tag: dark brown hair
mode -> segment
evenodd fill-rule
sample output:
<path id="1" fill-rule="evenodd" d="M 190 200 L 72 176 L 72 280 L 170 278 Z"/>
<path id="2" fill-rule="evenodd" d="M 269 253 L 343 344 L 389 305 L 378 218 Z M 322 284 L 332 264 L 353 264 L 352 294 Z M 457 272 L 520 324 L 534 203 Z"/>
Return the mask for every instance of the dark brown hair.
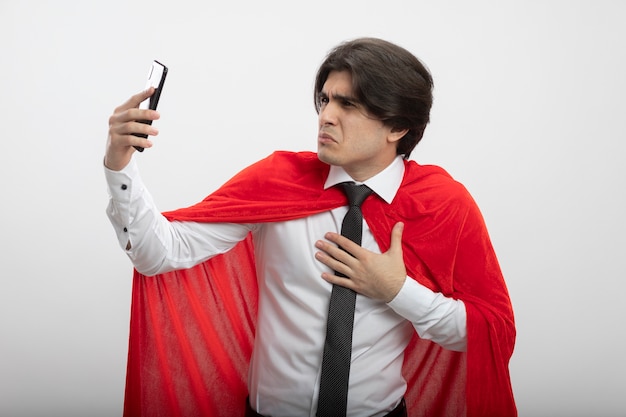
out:
<path id="1" fill-rule="evenodd" d="M 315 81 L 314 94 L 316 110 L 320 110 L 320 94 L 328 76 L 333 71 L 350 71 L 352 78 L 354 95 L 370 114 L 392 128 L 399 130 L 408 129 L 404 137 L 398 142 L 397 153 L 407 158 L 420 140 L 428 123 L 432 100 L 433 79 L 430 73 L 421 61 L 404 48 L 384 40 L 373 38 L 360 38 L 342 43 L 330 51 L 318 70 Z"/>

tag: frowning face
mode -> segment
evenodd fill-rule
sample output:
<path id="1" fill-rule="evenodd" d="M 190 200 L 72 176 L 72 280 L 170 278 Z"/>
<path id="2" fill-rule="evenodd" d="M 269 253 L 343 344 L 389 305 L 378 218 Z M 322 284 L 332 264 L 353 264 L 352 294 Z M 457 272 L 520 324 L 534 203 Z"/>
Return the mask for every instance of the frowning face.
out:
<path id="1" fill-rule="evenodd" d="M 407 131 L 396 131 L 371 115 L 355 97 L 352 90 L 352 77 L 349 71 L 333 71 L 329 75 L 319 95 L 319 117 L 318 156 L 320 160 L 326 163 L 343 167 L 350 176 L 358 181 L 364 181 L 386 168 L 396 156 L 397 141 L 402 138 Z"/>

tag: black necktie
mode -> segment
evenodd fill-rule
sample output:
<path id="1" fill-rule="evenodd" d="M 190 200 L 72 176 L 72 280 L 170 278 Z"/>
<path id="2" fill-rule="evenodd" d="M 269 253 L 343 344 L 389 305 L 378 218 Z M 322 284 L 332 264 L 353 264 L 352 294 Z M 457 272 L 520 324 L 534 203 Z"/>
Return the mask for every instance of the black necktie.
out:
<path id="1" fill-rule="evenodd" d="M 356 293 L 342 286 L 334 285 L 332 289 L 329 308 L 326 337 L 323 356 L 317 415 L 319 417 L 337 417 L 346 415 L 348 383 L 349 379 Z M 362 214 L 360 206 L 363 202 L 373 191 L 366 186 L 349 183 L 342 184 L 349 201 L 349 209 L 342 222 L 341 234 L 356 243 L 360 245 L 362 236 Z M 345 276 L 337 272 L 338 276 Z"/>

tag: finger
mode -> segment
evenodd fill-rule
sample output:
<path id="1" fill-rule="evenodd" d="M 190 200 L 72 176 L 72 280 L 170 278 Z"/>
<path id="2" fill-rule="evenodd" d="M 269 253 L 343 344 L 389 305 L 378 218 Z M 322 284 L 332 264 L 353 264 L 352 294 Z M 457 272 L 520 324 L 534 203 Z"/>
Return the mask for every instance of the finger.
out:
<path id="1" fill-rule="evenodd" d="M 150 148 L 153 146 L 153 142 L 149 139 L 146 137 L 142 137 L 134 135 L 128 135 L 127 140 L 128 145 L 133 147 L 137 149 L 138 148 Z"/>
<path id="2" fill-rule="evenodd" d="M 354 281 L 348 278 L 342 277 L 330 273 L 322 272 L 322 278 L 326 281 L 332 284 L 339 285 L 355 291 L 357 290 L 357 286 L 356 286 Z"/>
<path id="3" fill-rule="evenodd" d="M 121 112 L 131 108 L 138 108 L 141 103 L 142 102 L 147 99 L 154 94 L 155 88 L 151 87 L 147 89 L 135 94 L 129 98 L 126 102 L 116 108 L 114 112 Z"/>
<path id="4" fill-rule="evenodd" d="M 341 263 L 352 267 L 354 263 L 357 259 L 354 254 L 350 253 L 349 249 L 337 246 L 334 244 L 321 240 L 316 243 L 316 247 L 332 258 L 335 259 Z M 352 242 L 348 239 L 346 243 Z M 360 246 L 356 245 L 356 248 L 360 248 Z"/>
<path id="5" fill-rule="evenodd" d="M 111 137 L 111 143 L 115 146 L 119 148 L 132 147 L 151 148 L 153 146 L 153 142 L 149 138 L 149 136 L 141 136 L 133 134 L 127 134 L 123 135 L 116 135 Z"/>
<path id="6" fill-rule="evenodd" d="M 402 252 L 402 238 L 404 227 L 404 223 L 399 222 L 394 225 L 391 234 L 391 239 L 389 251 L 393 253 L 398 251 Z"/>
<path id="7" fill-rule="evenodd" d="M 322 263 L 330 269 L 340 273 L 346 275 L 350 272 L 350 268 L 343 262 L 332 254 L 326 252 L 320 251 L 316 252 L 315 256 L 318 261 Z M 343 254 L 345 257 L 346 253 L 342 251 L 339 255 Z"/>
<path id="8" fill-rule="evenodd" d="M 130 122 L 140 121 L 149 121 L 151 122 L 159 119 L 160 115 L 157 111 L 145 109 L 133 108 L 115 112 L 109 119 L 109 125 L 112 130 L 116 131 L 120 129 L 128 129 L 133 126 L 125 125 Z"/>
<path id="9" fill-rule="evenodd" d="M 125 122 L 118 122 L 111 124 L 110 131 L 111 135 L 122 136 L 130 135 L 149 136 L 154 136 L 158 135 L 158 130 L 150 124 L 138 122 L 134 120 L 132 120 Z"/>
<path id="10" fill-rule="evenodd" d="M 153 110 L 148 110 L 132 108 L 119 112 L 114 113 L 109 119 L 109 134 L 118 136 L 131 135 L 155 136 L 158 134 L 158 130 L 152 126 L 151 122 L 160 118 L 159 113 Z M 148 123 L 137 122 L 138 120 L 143 121 L 148 121 Z M 112 139 L 116 142 L 115 138 Z"/>
<path id="11" fill-rule="evenodd" d="M 354 257 L 358 258 L 361 250 L 364 249 L 359 245 L 344 236 L 336 233 L 328 232 L 325 236 L 326 239 L 334 243 L 341 248 L 352 255 Z"/>
<path id="12" fill-rule="evenodd" d="M 154 121 L 160 119 L 160 113 L 156 110 L 132 108 L 125 111 L 125 116 L 127 120 L 145 120 Z"/>

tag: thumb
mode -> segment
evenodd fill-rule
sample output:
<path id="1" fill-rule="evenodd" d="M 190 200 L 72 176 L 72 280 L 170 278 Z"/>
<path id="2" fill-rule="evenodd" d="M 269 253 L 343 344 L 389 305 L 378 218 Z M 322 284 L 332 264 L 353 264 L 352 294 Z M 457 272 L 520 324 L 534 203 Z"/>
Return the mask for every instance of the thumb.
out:
<path id="1" fill-rule="evenodd" d="M 402 238 L 404 227 L 404 223 L 399 222 L 394 225 L 391 234 L 391 239 L 389 251 L 392 252 L 398 252 L 402 253 Z"/>

